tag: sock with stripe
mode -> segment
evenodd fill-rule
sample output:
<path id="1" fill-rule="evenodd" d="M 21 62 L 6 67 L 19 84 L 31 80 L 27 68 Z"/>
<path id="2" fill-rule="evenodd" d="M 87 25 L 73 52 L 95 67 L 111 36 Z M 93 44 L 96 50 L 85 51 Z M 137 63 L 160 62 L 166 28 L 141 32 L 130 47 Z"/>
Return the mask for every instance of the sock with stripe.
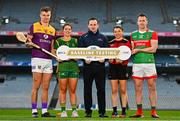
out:
<path id="1" fill-rule="evenodd" d="M 76 104 L 72 104 L 71 107 L 72 107 L 72 111 L 76 110 Z"/>
<path id="2" fill-rule="evenodd" d="M 138 114 L 142 114 L 143 113 L 142 108 L 142 104 L 137 104 L 137 112 Z"/>
<path id="3" fill-rule="evenodd" d="M 62 103 L 60 104 L 61 108 L 61 112 L 65 111 L 66 109 L 66 103 Z"/>
<path id="4" fill-rule="evenodd" d="M 37 103 L 32 103 L 32 113 L 38 112 L 37 109 Z"/>
<path id="5" fill-rule="evenodd" d="M 46 113 L 47 111 L 47 103 L 42 103 L 42 114 Z"/>

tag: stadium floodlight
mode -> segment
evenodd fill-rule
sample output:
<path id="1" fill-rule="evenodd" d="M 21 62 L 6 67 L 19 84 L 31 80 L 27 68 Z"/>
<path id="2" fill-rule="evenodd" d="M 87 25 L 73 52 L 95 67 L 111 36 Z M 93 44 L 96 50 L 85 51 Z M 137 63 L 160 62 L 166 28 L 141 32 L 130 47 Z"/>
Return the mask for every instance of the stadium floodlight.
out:
<path id="1" fill-rule="evenodd" d="M 8 24 L 10 22 L 9 17 L 5 16 L 2 16 L 0 19 L 0 24 Z"/>
<path id="2" fill-rule="evenodd" d="M 2 17 L 3 23 L 4 24 L 8 24 L 9 22 L 9 17 L 4 16 Z"/>
<path id="3" fill-rule="evenodd" d="M 60 26 L 65 26 L 63 25 L 67 22 L 66 21 L 64 18 L 60 18 L 59 20 Z"/>
<path id="4" fill-rule="evenodd" d="M 5 24 L 8 24 L 9 22 L 9 18 L 5 18 L 4 21 Z"/>
<path id="5" fill-rule="evenodd" d="M 123 22 L 123 19 L 120 17 L 116 17 L 116 25 L 121 26 L 122 26 Z"/>
<path id="6" fill-rule="evenodd" d="M 177 19 L 173 19 L 173 24 L 174 26 L 178 26 L 178 20 Z"/>

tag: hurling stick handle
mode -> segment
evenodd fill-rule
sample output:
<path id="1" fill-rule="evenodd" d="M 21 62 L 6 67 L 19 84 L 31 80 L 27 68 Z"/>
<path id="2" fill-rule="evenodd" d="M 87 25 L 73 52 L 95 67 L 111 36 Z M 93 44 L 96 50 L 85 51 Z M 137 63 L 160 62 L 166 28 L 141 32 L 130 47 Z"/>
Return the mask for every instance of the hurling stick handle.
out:
<path id="1" fill-rule="evenodd" d="M 59 60 L 57 59 L 59 58 L 50 52 L 42 48 L 41 49 L 42 51 L 48 54 L 53 57 L 57 60 Z"/>
<path id="2" fill-rule="evenodd" d="M 32 43 L 32 46 L 38 49 L 41 49 L 40 46 L 36 45 L 38 44 Z"/>
<path id="3" fill-rule="evenodd" d="M 42 48 L 36 44 L 33 43 L 32 46 L 38 49 L 39 49 L 49 55 L 53 57 L 58 60 L 58 57 L 53 54 L 45 49 L 43 48 Z"/>

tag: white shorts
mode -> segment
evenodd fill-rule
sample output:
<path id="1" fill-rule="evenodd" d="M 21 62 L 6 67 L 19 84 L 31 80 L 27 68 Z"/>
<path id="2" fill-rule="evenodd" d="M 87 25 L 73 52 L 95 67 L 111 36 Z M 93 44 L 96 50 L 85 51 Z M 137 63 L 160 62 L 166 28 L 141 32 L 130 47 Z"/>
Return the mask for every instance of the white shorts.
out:
<path id="1" fill-rule="evenodd" d="M 32 58 L 31 61 L 32 72 L 47 73 L 52 73 L 53 72 L 52 61 L 51 59 L 36 58 Z"/>
<path id="2" fill-rule="evenodd" d="M 144 79 L 157 78 L 157 74 L 155 64 L 133 64 L 133 66 L 132 70 L 133 74 L 132 77 L 135 78 L 140 79 Z"/>

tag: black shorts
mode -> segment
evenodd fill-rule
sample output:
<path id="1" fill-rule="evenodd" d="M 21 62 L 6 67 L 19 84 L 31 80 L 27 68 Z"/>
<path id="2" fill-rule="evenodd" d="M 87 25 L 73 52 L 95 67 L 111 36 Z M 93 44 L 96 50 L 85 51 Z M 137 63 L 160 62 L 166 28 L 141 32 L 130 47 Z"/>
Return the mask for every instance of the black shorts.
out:
<path id="1" fill-rule="evenodd" d="M 113 80 L 127 80 L 129 77 L 127 70 L 127 65 L 117 64 L 109 64 L 109 68 L 108 79 Z"/>

